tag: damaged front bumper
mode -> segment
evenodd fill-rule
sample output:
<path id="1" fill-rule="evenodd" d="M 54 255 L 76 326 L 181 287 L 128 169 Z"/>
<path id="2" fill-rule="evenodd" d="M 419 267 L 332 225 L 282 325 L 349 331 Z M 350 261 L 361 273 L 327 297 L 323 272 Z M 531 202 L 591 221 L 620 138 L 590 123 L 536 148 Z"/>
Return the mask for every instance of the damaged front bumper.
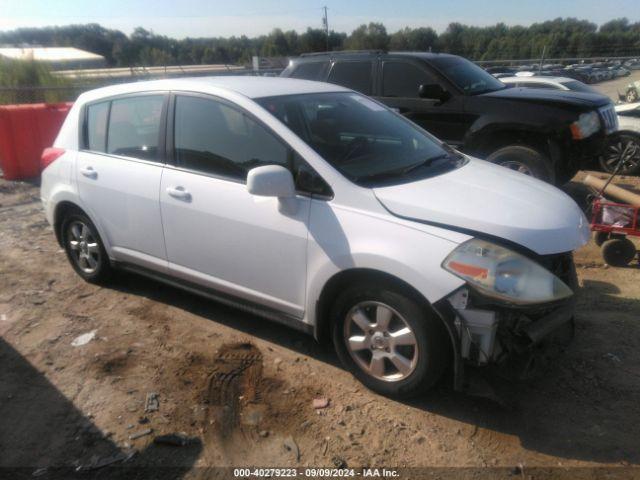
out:
<path id="1" fill-rule="evenodd" d="M 482 366 L 496 370 L 499 375 L 512 379 L 523 379 L 532 377 L 573 338 L 574 326 L 575 294 L 568 299 L 550 304 L 527 306 L 507 305 L 482 295 L 470 288 L 465 286 L 434 305 L 447 326 L 454 345 L 454 388 L 462 391 L 465 387 L 465 366 Z M 542 257 L 547 267 L 566 283 L 575 292 L 578 285 L 571 253 Z"/>

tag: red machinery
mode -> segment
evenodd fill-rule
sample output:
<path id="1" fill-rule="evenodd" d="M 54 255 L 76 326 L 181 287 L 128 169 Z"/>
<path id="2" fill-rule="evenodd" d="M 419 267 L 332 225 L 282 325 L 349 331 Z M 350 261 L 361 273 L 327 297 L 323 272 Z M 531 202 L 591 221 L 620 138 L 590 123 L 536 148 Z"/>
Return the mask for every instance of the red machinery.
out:
<path id="1" fill-rule="evenodd" d="M 626 237 L 631 236 L 640 237 L 640 208 L 631 205 L 604 201 L 602 198 L 597 198 L 592 204 L 592 211 L 591 230 L 595 232 L 595 241 L 597 245 L 602 247 L 602 255 L 606 263 L 612 266 L 626 266 L 635 258 L 637 253 L 635 244 Z"/>
<path id="2" fill-rule="evenodd" d="M 601 186 L 597 195 L 591 205 L 592 209 L 591 230 L 595 232 L 595 243 L 602 248 L 603 258 L 608 265 L 620 267 L 628 265 L 637 255 L 636 245 L 627 237 L 632 236 L 640 237 L 640 208 L 635 200 L 635 205 L 610 202 L 606 201 L 603 196 L 612 180 L 630 155 L 636 154 L 630 151 L 629 144 L 622 153 L 613 174 Z M 613 192 L 618 191 L 616 195 L 627 201 L 634 201 L 633 197 L 629 198 L 631 193 L 617 187 L 612 187 Z"/>
<path id="3" fill-rule="evenodd" d="M 40 157 L 45 148 L 51 146 L 72 104 L 73 103 L 42 104 L 4 105 L 0 106 L 0 169 L 5 179 L 10 180 L 16 180 L 37 177 L 40 173 Z"/>

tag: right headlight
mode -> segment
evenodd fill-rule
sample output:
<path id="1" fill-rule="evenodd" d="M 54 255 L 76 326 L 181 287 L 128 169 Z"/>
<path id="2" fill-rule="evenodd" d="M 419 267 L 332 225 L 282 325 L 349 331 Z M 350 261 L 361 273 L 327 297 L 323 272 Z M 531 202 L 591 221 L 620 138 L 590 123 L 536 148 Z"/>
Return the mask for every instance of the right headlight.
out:
<path id="1" fill-rule="evenodd" d="M 460 245 L 446 257 L 442 265 L 444 269 L 468 282 L 472 286 L 487 296 L 517 304 L 529 304 L 544 303 L 563 299 L 572 296 L 573 292 L 565 283 L 552 273 L 535 262 L 524 256 L 499 245 L 479 239 L 472 239 Z"/>
<path id="2" fill-rule="evenodd" d="M 600 128 L 600 119 L 596 111 L 593 111 L 581 114 L 576 122 L 571 123 L 570 128 L 573 138 L 577 140 L 586 138 L 597 132 Z"/>

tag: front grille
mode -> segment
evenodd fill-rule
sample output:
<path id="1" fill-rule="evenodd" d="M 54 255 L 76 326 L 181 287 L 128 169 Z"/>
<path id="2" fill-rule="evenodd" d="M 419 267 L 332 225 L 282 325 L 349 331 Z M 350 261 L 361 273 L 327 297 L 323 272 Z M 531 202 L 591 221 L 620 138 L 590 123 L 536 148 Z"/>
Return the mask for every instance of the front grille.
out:
<path id="1" fill-rule="evenodd" d="M 618 118 L 613 104 L 611 104 L 606 106 L 599 109 L 599 114 L 606 134 L 609 134 L 617 130 L 618 130 Z"/>

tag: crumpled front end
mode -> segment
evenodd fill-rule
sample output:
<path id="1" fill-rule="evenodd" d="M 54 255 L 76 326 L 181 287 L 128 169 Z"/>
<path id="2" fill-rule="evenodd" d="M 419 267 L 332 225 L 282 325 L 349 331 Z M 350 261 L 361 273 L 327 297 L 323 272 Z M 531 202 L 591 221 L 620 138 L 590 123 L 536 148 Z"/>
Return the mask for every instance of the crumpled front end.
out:
<path id="1" fill-rule="evenodd" d="M 512 379 L 525 379 L 533 376 L 573 339 L 575 300 L 575 292 L 577 288 L 577 280 L 572 252 L 538 257 L 537 261 L 568 285 L 574 292 L 573 296 L 555 303 L 522 306 L 508 305 L 485 296 L 468 286 L 462 287 L 436 305 L 438 312 L 451 325 L 450 334 L 454 337 L 456 354 L 455 385 L 457 389 L 464 389 L 464 369 L 466 365 L 492 367 L 502 376 Z"/>

